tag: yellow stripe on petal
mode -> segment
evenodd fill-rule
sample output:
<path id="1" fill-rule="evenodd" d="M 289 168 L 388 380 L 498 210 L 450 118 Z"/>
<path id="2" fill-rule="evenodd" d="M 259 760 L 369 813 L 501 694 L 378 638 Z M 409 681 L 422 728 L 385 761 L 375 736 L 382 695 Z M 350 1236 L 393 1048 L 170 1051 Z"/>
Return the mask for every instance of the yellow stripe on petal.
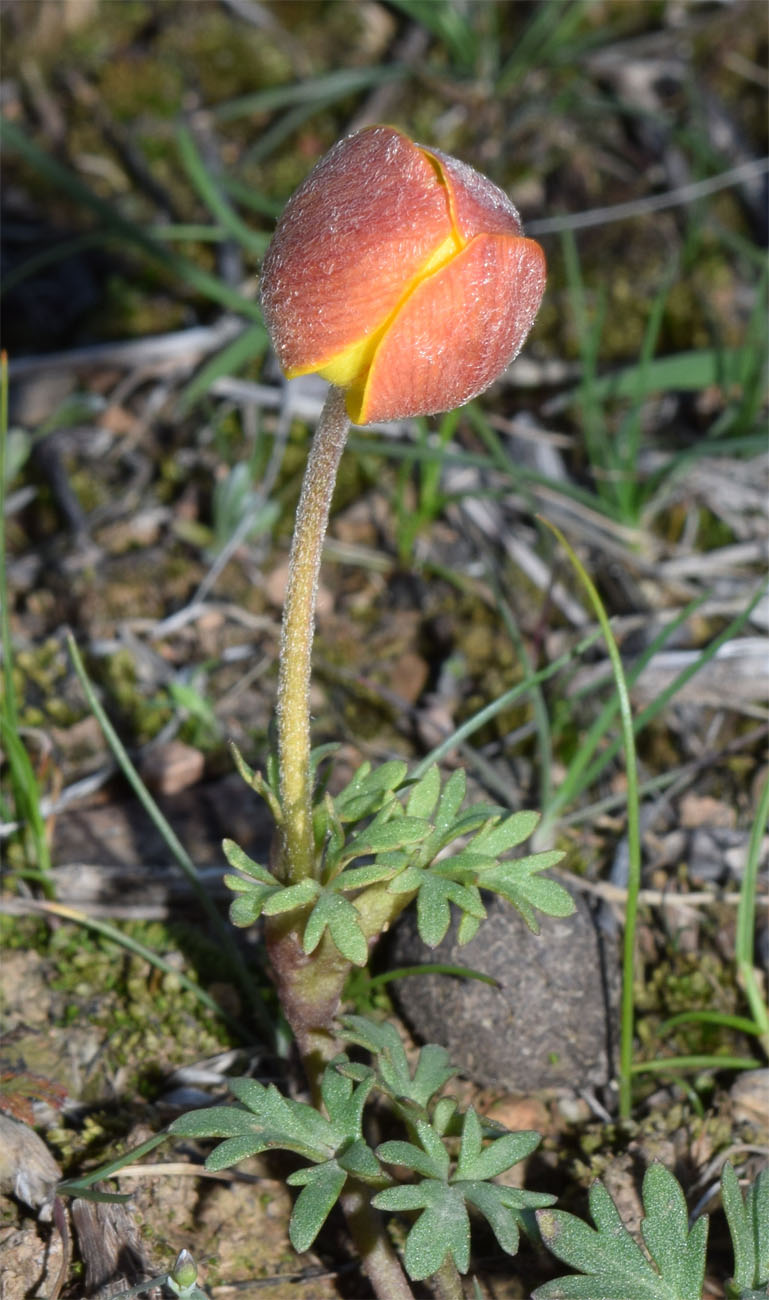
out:
<path id="1" fill-rule="evenodd" d="M 354 410 L 359 414 L 369 369 L 380 342 L 410 296 L 419 285 L 457 255 L 462 246 L 457 236 L 452 232 L 437 247 L 410 282 L 396 306 L 377 330 L 317 366 L 287 369 L 286 374 L 289 379 L 308 373 L 315 373 L 336 386 L 348 390 L 348 411 L 355 422 Z"/>

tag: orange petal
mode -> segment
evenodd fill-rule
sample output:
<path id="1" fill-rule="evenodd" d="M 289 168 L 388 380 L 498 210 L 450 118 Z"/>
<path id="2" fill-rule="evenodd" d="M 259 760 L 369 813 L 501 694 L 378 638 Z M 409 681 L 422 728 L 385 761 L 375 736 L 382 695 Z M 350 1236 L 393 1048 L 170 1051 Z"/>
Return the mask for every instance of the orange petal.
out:
<path id="1" fill-rule="evenodd" d="M 427 156 L 433 159 L 441 174 L 447 189 L 453 224 L 462 242 L 466 243 L 479 234 L 504 234 L 514 236 L 522 236 L 523 230 L 518 211 L 505 192 L 486 177 L 458 159 L 434 149 L 423 149 Z"/>
<path id="2" fill-rule="evenodd" d="M 544 290 L 545 260 L 541 247 L 530 239 L 481 234 L 450 262 L 416 287 L 380 340 L 363 392 L 349 391 L 347 409 L 354 424 L 438 413 L 467 402 L 499 377 L 516 356 L 534 320 Z"/>
<path id="3" fill-rule="evenodd" d="M 282 368 L 291 375 L 317 370 L 379 329 L 397 305 L 410 281 L 452 232 L 446 193 L 433 164 L 415 144 L 392 127 L 373 127 L 342 140 L 320 162 L 288 202 L 263 263 L 261 294 L 265 317 Z"/>

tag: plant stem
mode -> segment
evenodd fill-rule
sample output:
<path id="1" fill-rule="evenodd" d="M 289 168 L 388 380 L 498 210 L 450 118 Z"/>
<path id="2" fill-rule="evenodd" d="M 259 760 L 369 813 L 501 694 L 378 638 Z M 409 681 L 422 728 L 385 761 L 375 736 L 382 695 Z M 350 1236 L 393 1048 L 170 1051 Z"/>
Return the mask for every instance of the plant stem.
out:
<path id="1" fill-rule="evenodd" d="M 460 1275 L 452 1257 L 448 1255 L 434 1276 L 433 1282 L 438 1300 L 465 1300 L 465 1294 Z"/>
<path id="2" fill-rule="evenodd" d="M 370 1205 L 371 1192 L 368 1187 L 351 1179 L 340 1200 L 351 1235 L 360 1254 L 362 1264 L 379 1300 L 414 1300 L 414 1295 L 400 1263 L 389 1241 L 380 1216 Z"/>
<path id="3" fill-rule="evenodd" d="M 277 700 L 278 743 L 281 777 L 281 799 L 284 819 L 282 853 L 282 869 L 287 883 L 295 883 L 315 873 L 315 851 L 312 823 L 312 786 L 310 766 L 310 730 L 309 697 L 311 658 L 319 568 L 337 471 L 349 429 L 343 391 L 331 387 L 313 441 L 301 491 L 289 561 L 289 573 L 283 620 Z"/>

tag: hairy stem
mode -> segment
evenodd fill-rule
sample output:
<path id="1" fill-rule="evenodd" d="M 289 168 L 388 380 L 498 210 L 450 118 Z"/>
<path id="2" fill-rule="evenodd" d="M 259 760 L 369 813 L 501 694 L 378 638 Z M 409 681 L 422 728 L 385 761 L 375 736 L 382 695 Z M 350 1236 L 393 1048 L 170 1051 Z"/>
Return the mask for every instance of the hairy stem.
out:
<path id="1" fill-rule="evenodd" d="M 460 1276 L 452 1257 L 448 1255 L 433 1278 L 433 1285 L 436 1292 L 437 1300 L 465 1300 L 465 1294 Z"/>
<path id="2" fill-rule="evenodd" d="M 362 1264 L 379 1300 L 414 1300 L 413 1292 L 400 1263 L 390 1243 L 380 1215 L 370 1205 L 371 1191 L 363 1184 L 350 1180 L 346 1190 L 340 1199 L 350 1232 L 361 1257 Z"/>
<path id="3" fill-rule="evenodd" d="M 282 851 L 282 869 L 287 883 L 295 883 L 315 873 L 315 854 L 312 825 L 312 785 L 310 769 L 310 730 L 309 699 L 311 655 L 314 632 L 316 599 L 321 555 L 339 462 L 346 442 L 349 424 L 343 391 L 331 387 L 313 440 L 303 482 L 289 562 L 289 575 L 283 619 L 277 701 L 278 742 L 281 777 L 281 799 L 284 819 Z"/>
<path id="4" fill-rule="evenodd" d="M 321 555 L 338 468 L 349 428 L 343 392 L 332 386 L 315 433 L 303 481 L 289 561 L 289 574 L 282 629 L 277 704 L 278 740 L 283 821 L 280 868 L 286 883 L 296 883 L 316 872 L 312 816 L 312 793 L 309 694 L 317 590 Z M 316 1102 L 323 1067 L 336 1049 L 332 1026 L 349 963 L 341 958 L 327 933 L 321 943 L 321 951 L 309 957 L 303 952 L 296 924 L 279 917 L 267 922 L 267 944 L 280 1000 L 296 1038 Z M 363 1265 L 379 1300 L 413 1300 L 413 1293 L 380 1218 L 370 1205 L 371 1190 L 352 1179 L 341 1199 L 348 1225 Z"/>

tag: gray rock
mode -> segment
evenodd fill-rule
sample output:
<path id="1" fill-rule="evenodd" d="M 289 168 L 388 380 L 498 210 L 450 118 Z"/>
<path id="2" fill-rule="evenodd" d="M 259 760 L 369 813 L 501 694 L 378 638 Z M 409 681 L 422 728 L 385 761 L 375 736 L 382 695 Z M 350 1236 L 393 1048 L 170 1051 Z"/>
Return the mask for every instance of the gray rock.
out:
<path id="1" fill-rule="evenodd" d="M 392 934 L 388 965 L 392 967 L 441 962 L 470 967 L 496 978 L 499 989 L 475 980 L 435 974 L 402 978 L 391 985 L 403 1016 L 421 1041 L 438 1043 L 448 1049 L 453 1063 L 479 1084 L 515 1092 L 550 1087 L 578 1088 L 605 1084 L 611 1076 L 610 1056 L 614 1048 L 619 969 L 616 948 L 596 931 L 590 910 L 581 895 L 575 895 L 576 912 L 568 918 L 541 917 L 541 935 L 532 935 L 515 909 L 501 899 L 484 897 L 488 917 L 471 943 L 459 948 L 454 925 L 438 949 L 428 950 L 419 937 L 414 908 L 405 913 Z M 610 991 L 607 999 L 604 963 Z"/>

